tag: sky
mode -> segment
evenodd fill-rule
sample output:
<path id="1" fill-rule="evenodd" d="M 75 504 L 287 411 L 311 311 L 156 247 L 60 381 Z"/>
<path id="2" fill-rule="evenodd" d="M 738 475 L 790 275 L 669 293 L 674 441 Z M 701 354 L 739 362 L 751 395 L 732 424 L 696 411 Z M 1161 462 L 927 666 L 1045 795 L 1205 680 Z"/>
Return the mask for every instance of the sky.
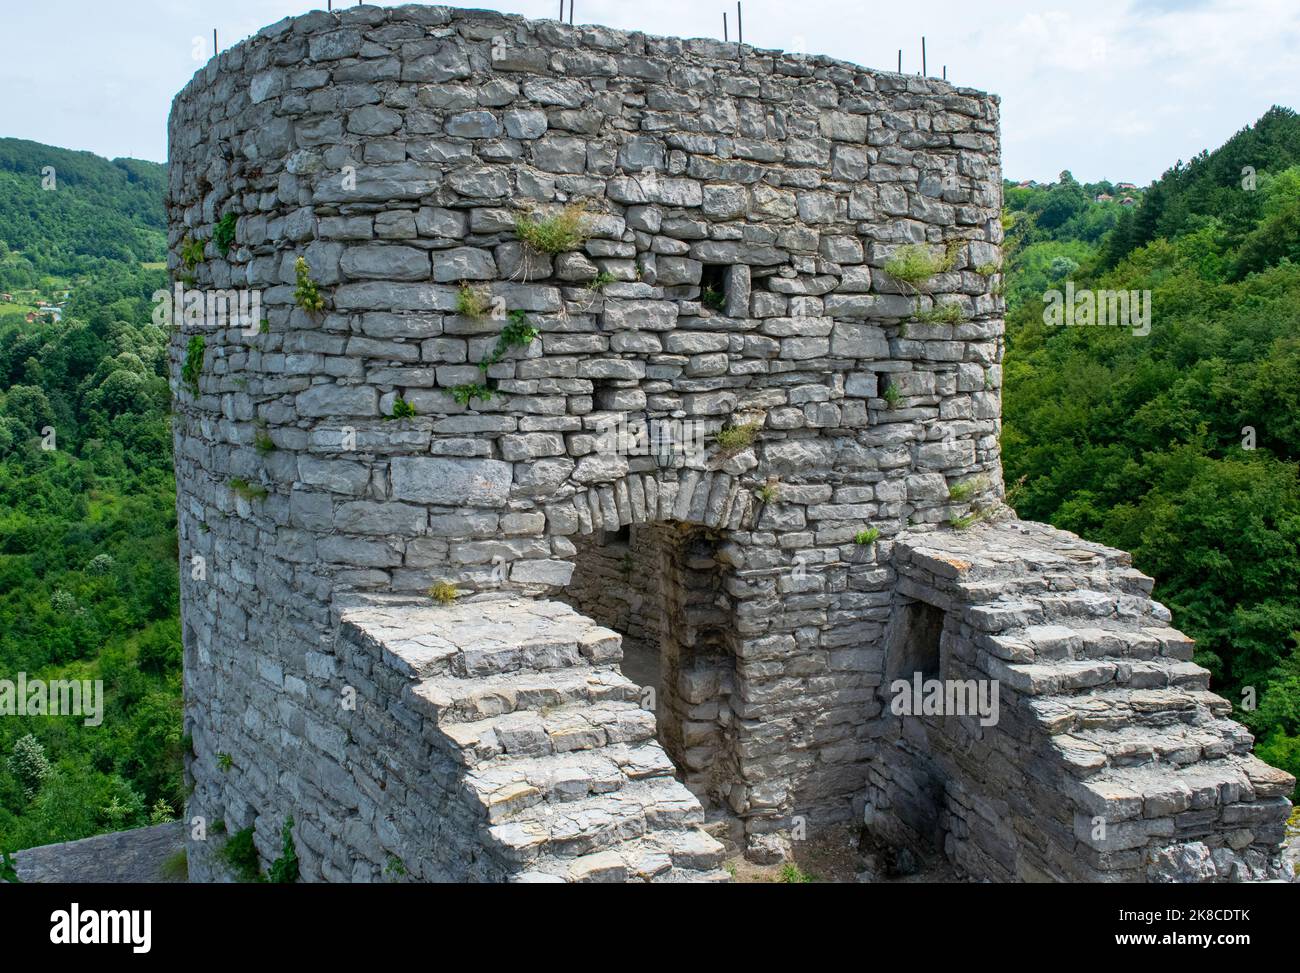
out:
<path id="1" fill-rule="evenodd" d="M 946 64 L 951 82 L 1000 94 L 1003 100 L 1003 170 L 1007 178 L 1052 181 L 1067 168 L 1081 181 L 1130 181 L 1144 186 L 1177 161 L 1217 147 L 1276 103 L 1300 110 L 1300 0 L 1046 0 L 930 0 L 924 4 L 861 0 L 744 0 L 745 41 L 756 46 L 828 55 L 881 69 L 894 69 L 902 47 L 905 71 L 920 71 L 920 38 L 926 36 L 930 72 L 938 76 Z M 0 134 L 108 156 L 166 159 L 166 119 L 172 98 L 211 55 L 213 28 L 223 49 L 281 18 L 324 6 L 312 0 L 5 0 L 0 15 Z M 735 27 L 735 0 L 575 0 L 575 23 L 596 23 L 655 34 L 721 37 L 724 10 Z M 560 0 L 453 0 L 451 6 L 488 8 L 540 18 L 558 16 Z"/>

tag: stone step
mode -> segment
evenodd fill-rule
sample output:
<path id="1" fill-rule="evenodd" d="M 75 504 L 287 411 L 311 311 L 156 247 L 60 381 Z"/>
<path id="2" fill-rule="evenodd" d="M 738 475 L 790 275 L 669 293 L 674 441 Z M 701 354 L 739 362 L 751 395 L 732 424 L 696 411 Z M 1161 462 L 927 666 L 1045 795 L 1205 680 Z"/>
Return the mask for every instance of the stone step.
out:
<path id="1" fill-rule="evenodd" d="M 1051 747 L 1076 777 L 1088 777 L 1111 768 L 1158 764 L 1167 768 L 1188 766 L 1205 760 L 1220 759 L 1235 753 L 1249 753 L 1253 743 L 1252 735 L 1238 724 L 1228 720 L 1215 719 L 1204 723 L 1174 724 L 1162 727 L 1139 727 L 1128 725 L 1116 728 L 1089 728 L 1050 737 Z"/>
<path id="2" fill-rule="evenodd" d="M 503 757 L 488 761 L 466 775 L 465 785 L 473 796 L 487 811 L 489 823 L 502 824 L 531 806 L 545 802 L 566 803 L 619 790 L 630 782 L 657 777 L 671 777 L 676 770 L 659 743 L 652 741 L 638 745 L 615 744 L 598 750 L 556 754 L 519 760 Z"/>
<path id="3" fill-rule="evenodd" d="M 655 734 L 655 715 L 632 702 L 607 701 L 593 704 L 575 703 L 540 712 L 517 711 L 478 721 L 445 725 L 440 728 L 460 750 L 456 755 L 463 764 L 474 768 L 505 753 L 518 758 L 537 758 L 552 754 L 598 749 L 610 744 L 633 744 L 652 739 Z"/>
<path id="4" fill-rule="evenodd" d="M 1077 627 L 1059 624 L 1029 626 L 999 635 L 981 634 L 974 639 L 976 645 L 998 658 L 1015 663 L 1030 663 L 1044 661 L 1071 661 L 1100 660 L 1123 661 L 1166 659 L 1189 661 L 1193 659 L 1195 642 L 1177 630 L 1163 626 L 1151 626 L 1135 629 L 1106 627 L 1104 623 Z"/>
<path id="5" fill-rule="evenodd" d="M 1093 728 L 1116 729 L 1128 726 L 1147 728 L 1181 724 L 1201 724 L 1231 715 L 1232 705 L 1214 693 L 1201 689 L 1174 687 L 1163 689 L 1145 689 L 1117 686 L 1073 695 L 1039 696 L 1026 700 L 1025 705 L 1048 734 L 1074 733 Z"/>
<path id="6" fill-rule="evenodd" d="M 1066 571 L 1051 571 L 1043 573 L 1017 573 L 993 580 L 985 578 L 958 582 L 955 586 L 962 594 L 966 602 L 974 604 L 992 602 L 1005 597 L 1028 598 L 1047 594 L 1087 590 L 1108 592 L 1149 599 L 1153 589 L 1153 580 L 1132 567 L 1110 566 L 1081 573 Z"/>
<path id="7" fill-rule="evenodd" d="M 1116 686 L 1138 689 L 1161 689 L 1168 688 L 1209 689 L 1210 672 L 1191 662 L 1162 658 L 1147 660 L 1058 660 L 1029 663 L 1009 663 L 991 656 L 987 661 L 987 672 L 1004 687 L 1026 696 L 1054 696 Z"/>
<path id="8" fill-rule="evenodd" d="M 1077 799 L 1089 812 L 1112 821 L 1131 819 L 1152 820 L 1189 811 L 1206 811 L 1263 802 L 1252 808 L 1239 807 L 1232 812 L 1245 827 L 1254 822 L 1255 817 L 1267 826 L 1286 819 L 1285 799 L 1294 786 L 1294 778 L 1249 754 L 1234 754 L 1223 758 L 1200 762 L 1174 770 L 1154 764 L 1111 768 L 1086 779 L 1066 780 L 1063 786 L 1066 797 Z"/>
<path id="9" fill-rule="evenodd" d="M 588 623 L 581 625 L 555 625 L 541 631 L 525 632 L 502 631 L 495 642 L 483 635 L 470 645 L 464 647 L 449 661 L 452 675 L 468 678 L 525 671 L 542 671 L 559 670 L 585 664 L 614 664 L 621 659 L 621 637 L 614 631 Z"/>
<path id="10" fill-rule="evenodd" d="M 629 783 L 618 791 L 566 803 L 539 803 L 523 809 L 509 821 L 489 827 L 488 832 L 497 850 L 512 863 L 548 870 L 541 859 L 574 859 L 612 848 L 650 834 L 661 837 L 663 832 L 698 830 L 705 820 L 698 800 L 673 777 L 659 777 Z M 699 831 L 704 840 L 714 841 Z"/>
<path id="11" fill-rule="evenodd" d="M 723 859 L 722 845 L 701 831 L 693 829 L 685 831 L 658 832 L 628 841 L 609 849 L 568 859 L 548 857 L 540 858 L 529 871 L 519 875 L 518 882 L 620 883 L 728 882 L 731 876 L 718 867 Z"/>
<path id="12" fill-rule="evenodd" d="M 449 675 L 468 679 L 500 673 L 559 670 L 577 665 L 616 665 L 621 658 L 621 636 L 559 602 L 510 598 L 479 601 L 471 600 L 446 605 L 410 604 L 407 599 L 389 599 L 351 607 L 343 612 L 341 623 L 359 644 L 373 646 L 390 666 L 419 680 Z"/>
<path id="13" fill-rule="evenodd" d="M 1032 626 L 1067 625 L 1078 628 L 1105 628 L 1113 630 L 1167 627 L 1172 619 L 1168 610 L 1144 595 L 1082 588 L 1074 591 L 1025 594 L 1004 591 L 999 599 L 966 606 L 963 610 L 963 620 L 977 631 L 989 634 L 1003 634 Z"/>
<path id="14" fill-rule="evenodd" d="M 502 673 L 474 679 L 445 676 L 426 680 L 412 687 L 411 692 L 437 709 L 440 725 L 479 721 L 523 710 L 541 711 L 580 702 L 595 703 L 609 700 L 637 701 L 641 689 L 614 668 L 594 668 L 583 665 L 555 671 Z"/>

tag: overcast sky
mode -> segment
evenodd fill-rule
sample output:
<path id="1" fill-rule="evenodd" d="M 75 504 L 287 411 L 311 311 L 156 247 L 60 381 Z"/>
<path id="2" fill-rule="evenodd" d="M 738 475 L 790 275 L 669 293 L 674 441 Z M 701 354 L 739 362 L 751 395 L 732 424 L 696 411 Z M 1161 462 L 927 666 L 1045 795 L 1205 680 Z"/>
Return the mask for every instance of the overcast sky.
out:
<path id="1" fill-rule="evenodd" d="M 872 0 L 744 0 L 745 41 L 756 46 L 826 54 L 878 68 L 893 69 L 902 46 L 905 70 L 920 70 L 920 35 L 927 35 L 931 73 L 947 65 L 950 80 L 1003 96 L 1004 175 L 1049 181 L 1067 167 L 1081 180 L 1150 182 L 1174 162 L 1218 145 L 1275 104 L 1300 108 L 1300 0 L 983 0 L 930 0 L 924 4 Z M 171 99 L 197 70 L 196 43 L 207 58 L 214 26 L 224 48 L 282 17 L 324 5 L 307 0 L 5 0 L 0 15 L 0 134 L 113 156 L 165 160 L 166 119 Z M 576 21 L 678 36 L 721 36 L 724 8 L 734 22 L 735 0 L 575 0 Z M 557 17 L 559 0 L 477 0 L 452 6 L 488 7 L 531 17 Z"/>

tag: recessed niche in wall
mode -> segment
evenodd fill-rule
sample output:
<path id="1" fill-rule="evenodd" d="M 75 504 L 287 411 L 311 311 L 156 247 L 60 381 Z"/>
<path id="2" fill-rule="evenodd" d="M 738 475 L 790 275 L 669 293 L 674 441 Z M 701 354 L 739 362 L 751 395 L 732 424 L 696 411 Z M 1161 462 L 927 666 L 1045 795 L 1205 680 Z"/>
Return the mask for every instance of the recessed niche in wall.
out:
<path id="1" fill-rule="evenodd" d="M 722 311 L 726 303 L 727 295 L 728 266 L 719 264 L 706 264 L 703 268 L 701 279 L 701 303 L 711 311 Z"/>
<path id="2" fill-rule="evenodd" d="M 901 630 L 901 639 L 898 645 L 896 673 L 899 678 L 910 679 L 916 673 L 921 673 L 923 681 L 939 679 L 942 666 L 941 640 L 945 617 L 941 609 L 920 601 L 913 601 L 902 607 Z"/>

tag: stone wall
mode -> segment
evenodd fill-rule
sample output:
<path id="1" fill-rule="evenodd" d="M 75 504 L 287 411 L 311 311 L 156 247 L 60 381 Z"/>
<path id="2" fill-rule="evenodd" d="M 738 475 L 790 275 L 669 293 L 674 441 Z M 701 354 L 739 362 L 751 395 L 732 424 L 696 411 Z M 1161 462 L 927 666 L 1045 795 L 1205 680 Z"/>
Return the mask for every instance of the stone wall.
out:
<path id="1" fill-rule="evenodd" d="M 903 779 L 883 712 L 888 626 L 898 610 L 894 542 L 904 531 L 967 524 L 998 507 L 1002 325 L 998 100 L 982 93 L 822 58 L 435 7 L 356 7 L 284 20 L 215 58 L 176 98 L 170 118 L 170 268 L 187 291 L 247 299 L 241 321 L 181 320 L 172 346 L 188 729 L 194 741 L 192 814 L 255 830 L 263 857 L 278 856 L 281 823 L 292 814 L 307 880 L 716 877 L 717 844 L 697 831 L 706 810 L 671 778 L 674 770 L 733 833 L 766 848 L 798 818 L 813 829 L 863 813 L 864 793 L 883 807 Z M 639 694 L 615 672 L 617 650 L 588 654 L 582 622 L 564 622 L 561 648 L 514 637 L 556 614 L 588 539 L 628 526 L 654 556 L 654 617 L 636 623 L 662 643 L 665 676 L 657 726 L 625 710 Z M 583 233 L 554 253 L 523 244 L 520 225 L 569 212 Z M 612 423 L 670 430 L 667 453 L 619 447 Z M 446 671 L 421 668 L 451 631 L 462 635 Z M 500 669 L 481 673 L 474 639 L 499 639 Z M 191 848 L 192 875 L 216 878 L 209 841 Z M 903 255 L 934 270 L 903 282 L 885 269 Z M 461 596 L 442 616 L 422 594 L 440 584 Z M 706 573 L 688 549 L 701 536 L 708 542 Z"/>
<path id="2" fill-rule="evenodd" d="M 999 695 L 997 719 L 987 726 L 976 714 L 894 716 L 887 705 L 880 758 L 871 768 L 866 804 L 872 829 L 918 848 L 939 846 L 963 873 L 997 881 L 1255 881 L 1294 876 L 1280 854 L 1295 780 L 1251 755 L 1251 734 L 1229 719 L 1232 705 L 1209 691 L 1209 672 L 1191 662 L 1193 642 L 1170 626 L 1169 611 L 1151 599 L 1152 580 L 1134 569 L 1128 555 L 1042 525 L 1010 521 L 966 530 L 901 536 L 895 554 L 898 602 L 929 605 L 942 615 L 937 678 L 994 686 Z M 891 678 L 912 676 L 892 663 L 901 643 L 891 638 L 886 665 Z M 909 624 L 909 612 L 898 610 L 892 626 Z"/>

